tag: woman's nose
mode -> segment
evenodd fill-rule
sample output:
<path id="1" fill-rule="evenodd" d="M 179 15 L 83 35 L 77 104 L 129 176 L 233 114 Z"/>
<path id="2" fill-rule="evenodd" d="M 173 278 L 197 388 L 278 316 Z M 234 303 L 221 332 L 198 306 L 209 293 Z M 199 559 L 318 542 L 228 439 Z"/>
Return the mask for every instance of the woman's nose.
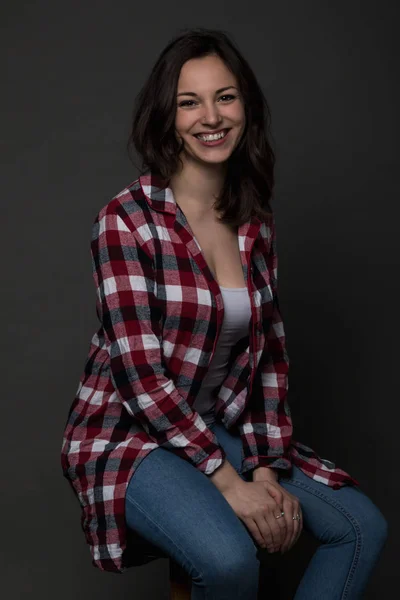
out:
<path id="1" fill-rule="evenodd" d="M 221 120 L 221 116 L 219 112 L 219 108 L 213 104 L 205 106 L 202 121 L 203 124 L 207 124 L 212 125 L 218 124 Z"/>

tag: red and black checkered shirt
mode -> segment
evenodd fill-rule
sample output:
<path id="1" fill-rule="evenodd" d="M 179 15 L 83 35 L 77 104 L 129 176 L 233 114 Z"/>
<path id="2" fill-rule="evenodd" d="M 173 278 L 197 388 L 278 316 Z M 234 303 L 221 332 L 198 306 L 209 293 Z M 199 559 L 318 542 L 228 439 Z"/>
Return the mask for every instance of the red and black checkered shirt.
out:
<path id="1" fill-rule="evenodd" d="M 129 552 L 125 516 L 125 492 L 131 476 L 148 453 L 159 447 L 168 448 L 208 476 L 222 464 L 226 456 L 215 435 L 192 407 L 215 350 L 224 316 L 223 299 L 218 285 L 180 207 L 176 204 L 171 189 L 148 171 L 129 185 L 100 210 L 93 224 L 91 250 L 99 329 L 92 337 L 86 362 L 65 428 L 61 456 L 63 472 L 78 497 L 82 509 L 81 524 L 91 551 L 93 564 L 100 569 L 120 573 L 143 560 Z M 226 378 L 215 392 L 215 416 L 228 429 L 234 426 L 240 433 L 243 444 L 243 473 L 261 465 L 288 472 L 293 463 L 313 479 L 335 488 L 346 484 L 358 485 L 358 481 L 326 459 L 322 459 L 310 448 L 292 439 L 292 423 L 287 399 L 289 358 L 286 351 L 284 329 L 279 309 L 277 290 L 277 258 L 274 217 L 265 223 L 255 217 L 238 228 L 238 240 L 244 278 L 247 283 L 252 313 L 248 335 L 237 342 L 231 351 Z"/>

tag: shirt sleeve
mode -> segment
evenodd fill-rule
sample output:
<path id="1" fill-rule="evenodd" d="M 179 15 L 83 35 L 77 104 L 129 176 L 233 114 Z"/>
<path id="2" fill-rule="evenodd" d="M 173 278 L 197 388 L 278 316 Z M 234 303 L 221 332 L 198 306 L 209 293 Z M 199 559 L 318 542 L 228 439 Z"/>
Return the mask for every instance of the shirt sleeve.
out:
<path id="1" fill-rule="evenodd" d="M 156 294 L 157 286 L 153 261 L 121 203 L 111 202 L 97 214 L 92 229 L 91 253 L 93 274 L 96 290 L 97 315 L 102 325 L 110 358 L 110 376 L 118 398 L 131 416 L 138 420 L 150 438 L 160 446 L 170 450 L 191 463 L 208 476 L 222 464 L 226 456 L 215 435 L 197 412 L 194 412 L 167 375 L 162 353 L 162 310 Z"/>
<path id="2" fill-rule="evenodd" d="M 277 285 L 277 271 L 278 263 L 276 249 L 276 234 L 274 218 L 272 221 L 271 234 L 269 251 L 266 259 L 273 299 L 272 317 L 266 337 L 266 341 L 262 356 L 257 371 L 251 401 L 238 425 L 243 444 L 244 457 L 242 467 L 242 473 L 260 466 L 265 466 L 286 471 L 292 467 L 289 452 L 293 430 L 290 410 L 287 399 L 288 393 L 288 381 L 289 359 L 286 349 L 284 327 L 279 309 L 279 305 Z"/>

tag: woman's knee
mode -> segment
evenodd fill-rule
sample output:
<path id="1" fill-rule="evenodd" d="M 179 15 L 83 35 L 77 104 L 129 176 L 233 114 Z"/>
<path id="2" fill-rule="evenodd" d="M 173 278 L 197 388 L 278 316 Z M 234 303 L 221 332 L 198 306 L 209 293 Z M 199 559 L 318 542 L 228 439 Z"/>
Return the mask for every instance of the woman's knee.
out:
<path id="1" fill-rule="evenodd" d="M 202 577 L 206 586 L 213 586 L 221 584 L 232 586 L 233 590 L 237 586 L 242 587 L 245 582 L 253 581 L 256 586 L 258 582 L 259 568 L 260 564 L 257 555 L 257 547 L 251 542 L 243 547 L 231 544 L 224 545 L 220 545 L 216 548 L 209 548 L 205 554 L 202 564 L 198 566 L 198 571 L 202 573 Z"/>
<path id="2" fill-rule="evenodd" d="M 357 505 L 357 509 L 353 514 L 351 520 L 354 538 L 360 538 L 371 550 L 374 546 L 378 552 L 385 543 L 388 536 L 388 522 L 377 506 L 365 494 L 361 494 Z"/>
<path id="3" fill-rule="evenodd" d="M 364 521 L 362 525 L 364 539 L 368 539 L 369 543 L 374 543 L 378 547 L 383 547 L 388 537 L 388 522 L 379 509 L 374 505 L 372 505 L 363 521 Z"/>

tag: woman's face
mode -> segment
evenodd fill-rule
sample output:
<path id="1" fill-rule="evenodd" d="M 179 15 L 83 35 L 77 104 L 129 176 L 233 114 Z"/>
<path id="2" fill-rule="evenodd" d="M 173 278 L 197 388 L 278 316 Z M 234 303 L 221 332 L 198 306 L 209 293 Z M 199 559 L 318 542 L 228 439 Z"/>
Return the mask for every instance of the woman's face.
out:
<path id="1" fill-rule="evenodd" d="M 181 70 L 177 88 L 177 107 L 175 125 L 177 139 L 184 141 L 183 158 L 196 160 L 210 164 L 216 164 L 226 162 L 240 141 L 245 125 L 245 116 L 243 103 L 236 78 L 218 56 L 207 56 L 201 58 L 191 59 L 184 64 Z M 208 145 L 203 143 L 195 136 L 200 133 L 206 134 L 222 130 L 226 136 L 216 145 Z"/>

